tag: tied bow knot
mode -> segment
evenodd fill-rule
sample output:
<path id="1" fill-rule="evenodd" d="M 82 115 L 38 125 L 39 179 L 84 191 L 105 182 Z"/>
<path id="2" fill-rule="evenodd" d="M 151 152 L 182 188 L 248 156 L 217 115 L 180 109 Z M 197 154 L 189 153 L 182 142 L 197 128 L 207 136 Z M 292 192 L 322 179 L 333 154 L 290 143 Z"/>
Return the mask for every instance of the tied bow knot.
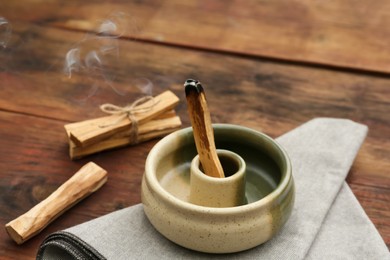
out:
<path id="1" fill-rule="evenodd" d="M 151 110 L 156 104 L 155 99 L 151 96 L 146 96 L 136 100 L 132 103 L 123 107 L 108 103 L 100 105 L 100 109 L 105 113 L 113 115 L 119 115 L 118 119 L 114 122 L 107 124 L 98 126 L 101 127 L 107 127 L 115 125 L 122 121 L 124 118 L 128 117 L 131 123 L 130 137 L 133 143 L 138 143 L 138 121 L 135 115 L 147 112 Z M 153 104 L 146 106 L 140 106 L 149 101 Z"/>

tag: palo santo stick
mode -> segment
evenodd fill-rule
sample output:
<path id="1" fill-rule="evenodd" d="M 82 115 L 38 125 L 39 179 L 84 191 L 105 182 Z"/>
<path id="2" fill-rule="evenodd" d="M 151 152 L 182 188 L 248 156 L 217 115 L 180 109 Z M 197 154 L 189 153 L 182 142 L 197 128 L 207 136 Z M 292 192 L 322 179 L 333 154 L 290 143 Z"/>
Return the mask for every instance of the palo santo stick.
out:
<path id="1" fill-rule="evenodd" d="M 169 111 L 168 111 L 162 114 L 157 116 L 158 117 L 153 118 L 153 120 L 157 120 L 161 119 L 170 118 L 177 116 L 176 112 L 175 110 L 171 110 Z"/>
<path id="2" fill-rule="evenodd" d="M 111 140 L 111 139 L 106 140 L 101 143 L 85 147 L 70 147 L 70 155 L 71 159 L 78 159 L 88 155 L 93 154 L 98 152 L 129 145 L 133 144 L 129 140 L 129 138 L 124 137 L 116 139 Z M 163 136 L 164 136 L 180 128 L 172 128 L 174 129 L 169 129 L 151 132 L 139 136 L 139 142 L 143 142 L 149 140 Z"/>
<path id="3" fill-rule="evenodd" d="M 205 174 L 214 177 L 224 178 L 224 173 L 217 154 L 214 139 L 214 135 L 210 115 L 205 96 L 204 90 L 199 81 L 191 80 L 187 80 L 184 85 L 188 107 L 188 110 L 193 130 L 196 147 L 199 155 L 199 159 Z"/>
<path id="4" fill-rule="evenodd" d="M 122 115 L 113 115 L 76 123 L 78 127 L 71 131 L 70 138 L 77 146 L 87 146 L 105 139 L 122 130 L 131 127 L 132 123 L 127 116 L 121 119 Z M 150 110 L 143 113 L 135 114 L 134 117 L 138 122 L 139 125 L 150 120 L 161 114 L 174 108 L 179 103 L 179 99 L 175 94 L 170 91 L 166 91 L 157 96 L 152 100 L 146 102 L 136 107 L 138 109 L 150 107 Z"/>
<path id="5" fill-rule="evenodd" d="M 133 144 L 134 141 L 129 138 L 130 132 L 128 131 L 118 133 L 113 136 L 98 143 L 94 144 L 84 147 L 78 147 L 70 140 L 69 152 L 71 159 L 76 159 L 92 154 L 102 151 Z M 174 116 L 174 117 L 156 120 L 153 120 L 139 126 L 138 137 L 138 143 L 142 142 L 166 135 L 180 128 L 181 124 L 181 120 L 178 116 Z"/>
<path id="6" fill-rule="evenodd" d="M 138 126 L 138 135 L 142 136 L 143 135 L 157 131 L 159 131 L 169 129 L 176 128 L 181 126 L 181 121 L 179 117 L 175 116 L 173 117 L 155 120 L 150 121 Z M 129 137 L 131 135 L 131 131 L 127 130 L 125 130 L 125 131 L 117 133 L 107 140 L 125 137 Z"/>
<path id="7" fill-rule="evenodd" d="M 100 188 L 107 180 L 107 172 L 93 162 L 90 162 L 85 165 L 76 173 L 49 196 L 24 214 L 13 220 L 5 225 L 6 230 L 9 235 L 17 244 L 21 244 L 38 233 L 54 220 L 75 204 Z"/>
<path id="8" fill-rule="evenodd" d="M 84 126 L 81 125 L 88 121 L 101 120 L 101 118 L 87 120 L 80 122 L 70 123 L 65 125 L 64 127 L 70 141 L 73 141 L 69 138 L 71 137 L 71 132 L 79 128 Z M 170 118 L 178 116 L 177 115 L 174 109 L 169 111 L 165 112 L 162 114 L 158 115 L 150 121 L 146 123 L 153 122 L 155 120 Z M 119 135 L 123 135 L 121 134 L 127 132 L 131 133 L 131 129 L 125 129 L 121 131 L 119 131 L 115 134 L 109 137 L 110 138 L 114 137 L 119 134 Z M 140 127 L 145 124 L 145 123 L 137 127 L 141 128 Z M 140 131 L 140 129 L 137 130 Z"/>

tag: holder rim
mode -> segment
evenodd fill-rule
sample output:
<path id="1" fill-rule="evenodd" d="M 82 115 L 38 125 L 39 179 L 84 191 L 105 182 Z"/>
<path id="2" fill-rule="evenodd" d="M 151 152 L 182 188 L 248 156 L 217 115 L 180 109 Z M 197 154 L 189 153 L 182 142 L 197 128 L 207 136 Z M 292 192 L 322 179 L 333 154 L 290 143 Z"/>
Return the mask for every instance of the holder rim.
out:
<path id="1" fill-rule="evenodd" d="M 290 160 L 287 153 L 282 146 L 266 134 L 257 131 L 246 127 L 230 124 L 213 124 L 214 131 L 221 129 L 233 129 L 250 133 L 250 134 L 259 136 L 263 141 L 272 146 L 274 151 L 279 155 L 285 168 L 281 175 L 281 179 L 277 186 L 273 191 L 263 198 L 255 202 L 244 205 L 234 207 L 218 208 L 202 206 L 196 205 L 182 200 L 169 193 L 160 184 L 155 174 L 150 174 L 155 172 L 153 167 L 154 163 L 159 157 L 160 149 L 167 143 L 169 143 L 178 138 L 189 138 L 192 134 L 192 127 L 188 127 L 174 132 L 160 140 L 151 150 L 146 160 L 145 173 L 144 177 L 146 182 L 150 189 L 159 194 L 161 199 L 170 204 L 185 210 L 191 210 L 201 214 L 205 212 L 209 212 L 218 215 L 235 214 L 233 215 L 247 214 L 252 211 L 256 211 L 260 208 L 269 207 L 270 202 L 275 201 L 293 184 L 292 168 Z"/>

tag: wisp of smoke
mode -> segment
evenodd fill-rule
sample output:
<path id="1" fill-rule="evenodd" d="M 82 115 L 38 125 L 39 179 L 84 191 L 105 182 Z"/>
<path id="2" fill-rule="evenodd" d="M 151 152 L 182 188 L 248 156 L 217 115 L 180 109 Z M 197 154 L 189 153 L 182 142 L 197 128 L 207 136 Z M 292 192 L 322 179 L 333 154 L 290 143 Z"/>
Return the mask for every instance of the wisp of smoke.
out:
<path id="1" fill-rule="evenodd" d="M 85 91 L 84 98 L 78 100 L 84 101 L 97 93 L 99 88 L 103 84 L 108 85 L 118 95 L 125 96 L 127 91 L 121 91 L 113 85 L 116 76 L 113 72 L 109 72 L 109 68 L 119 63 L 119 47 L 118 38 L 125 35 L 128 25 L 132 25 L 127 15 L 121 12 L 117 12 L 110 15 L 107 19 L 99 21 L 94 34 L 89 34 L 66 53 L 64 65 L 64 73 L 70 78 L 76 75 L 83 77 L 92 87 Z M 153 86 L 152 82 L 144 77 L 132 82 L 144 95 L 151 95 Z"/>
<path id="2" fill-rule="evenodd" d="M 74 71 L 76 72 L 80 70 L 81 63 L 80 60 L 80 50 L 77 48 L 73 48 L 67 52 L 65 59 L 64 72 L 69 78 L 72 76 L 72 72 Z"/>
<path id="3" fill-rule="evenodd" d="M 8 20 L 3 17 L 0 16 L 0 47 L 5 48 L 6 48 L 11 36 L 12 30 L 11 24 L 8 21 Z"/>
<path id="4" fill-rule="evenodd" d="M 153 88 L 153 84 L 149 79 L 145 78 L 139 78 L 135 80 L 134 79 L 133 83 L 142 93 L 148 96 L 152 96 L 153 92 L 152 94 Z"/>

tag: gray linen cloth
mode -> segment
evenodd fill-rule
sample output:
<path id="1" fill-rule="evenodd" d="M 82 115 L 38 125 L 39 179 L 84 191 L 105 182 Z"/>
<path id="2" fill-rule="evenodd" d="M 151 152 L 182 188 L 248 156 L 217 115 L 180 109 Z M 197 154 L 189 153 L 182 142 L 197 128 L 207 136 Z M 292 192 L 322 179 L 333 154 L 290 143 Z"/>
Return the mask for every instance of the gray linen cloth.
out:
<path id="1" fill-rule="evenodd" d="M 281 231 L 271 240 L 255 248 L 239 253 L 219 255 L 201 253 L 183 248 L 167 240 L 154 229 L 145 216 L 141 204 L 120 210 L 77 226 L 50 235 L 42 244 L 38 252 L 37 259 L 190 259 L 210 258 L 217 259 L 335 259 L 390 259 L 390 254 L 384 242 L 345 182 L 346 177 L 367 132 L 366 126 L 345 119 L 316 118 L 276 139 L 287 151 L 291 159 L 296 189 L 296 199 L 292 215 Z"/>

